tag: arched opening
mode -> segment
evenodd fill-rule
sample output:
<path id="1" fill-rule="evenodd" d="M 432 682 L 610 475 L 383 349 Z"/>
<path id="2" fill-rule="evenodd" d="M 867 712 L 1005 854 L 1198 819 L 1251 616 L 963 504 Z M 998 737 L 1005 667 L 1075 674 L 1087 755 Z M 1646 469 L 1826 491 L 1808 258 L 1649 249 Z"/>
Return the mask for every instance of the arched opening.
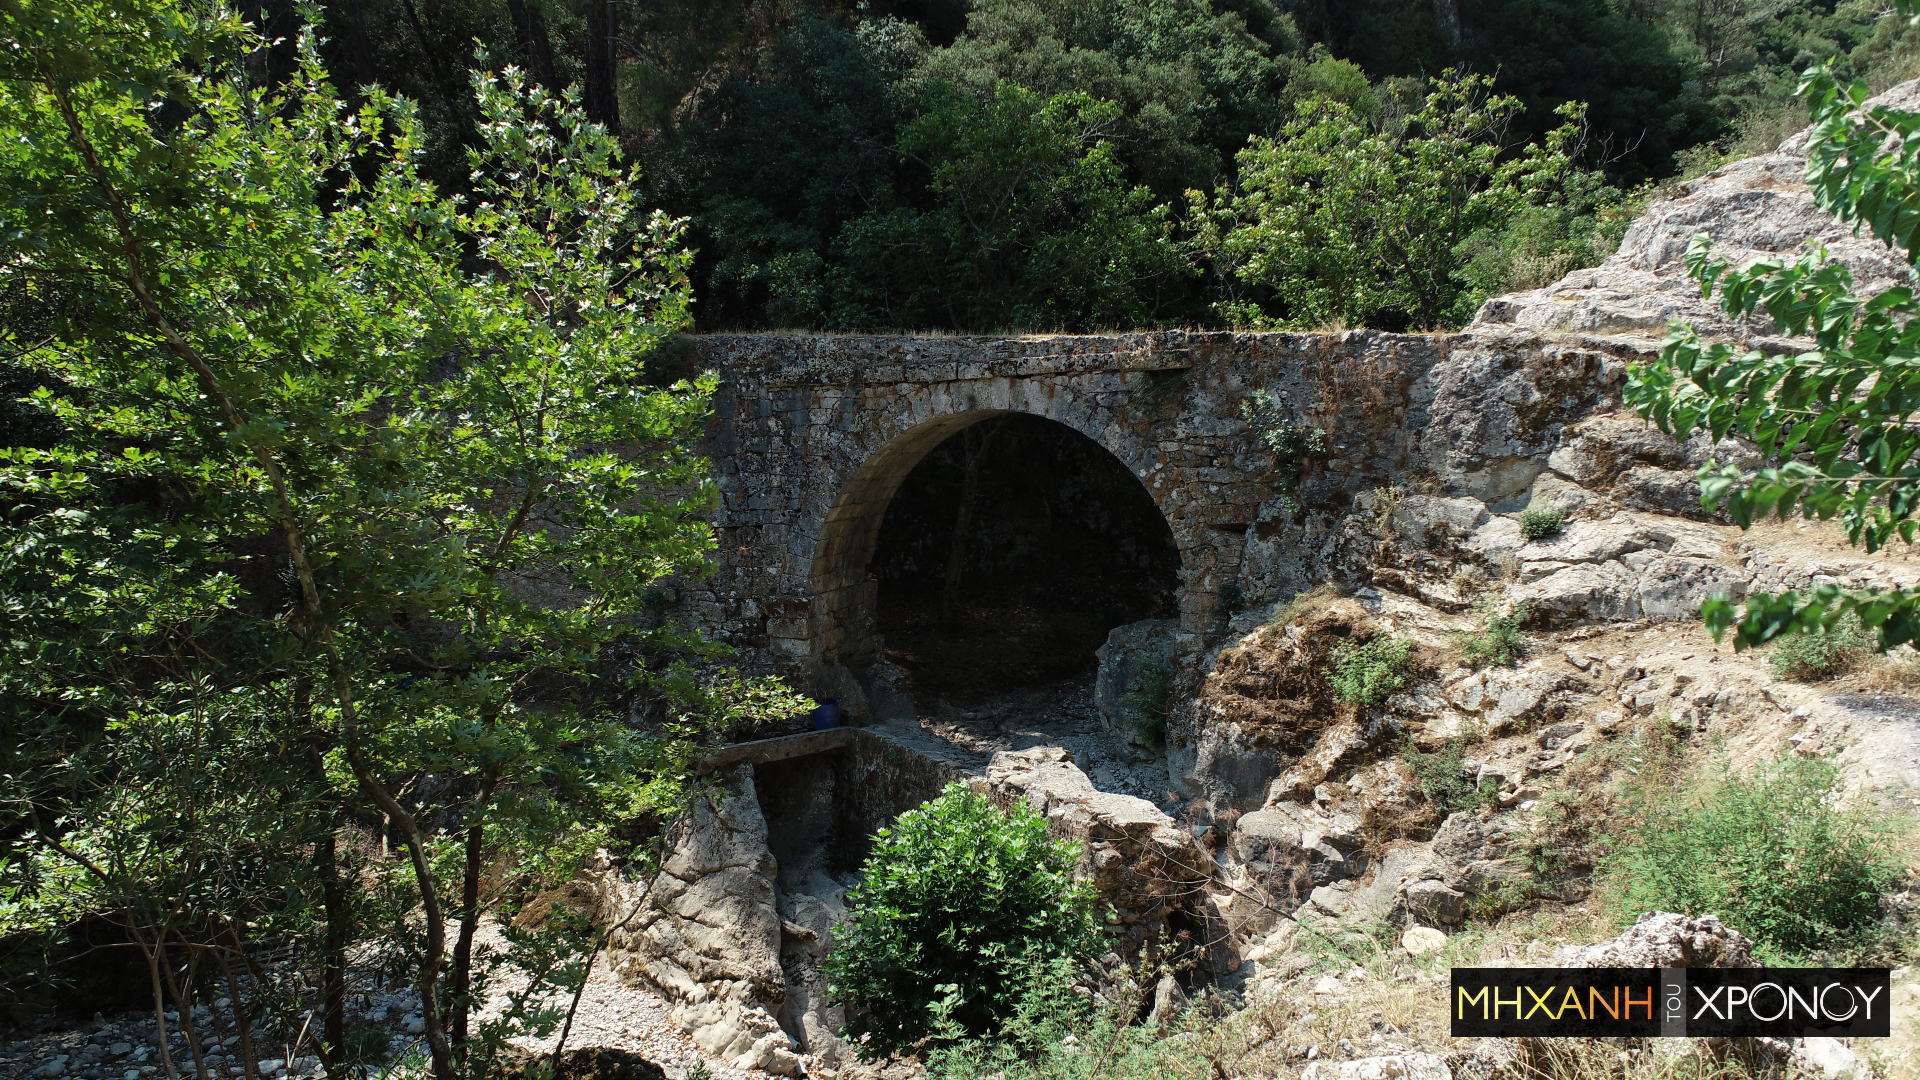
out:
<path id="1" fill-rule="evenodd" d="M 947 435 L 904 474 L 885 506 L 866 568 L 884 657 L 909 675 L 917 695 L 962 703 L 1094 672 L 1097 650 L 1112 628 L 1137 620 L 1176 616 L 1180 558 L 1170 527 L 1140 480 L 1106 448 L 1064 424 L 1028 414 L 1008 413 L 982 417 Z"/>

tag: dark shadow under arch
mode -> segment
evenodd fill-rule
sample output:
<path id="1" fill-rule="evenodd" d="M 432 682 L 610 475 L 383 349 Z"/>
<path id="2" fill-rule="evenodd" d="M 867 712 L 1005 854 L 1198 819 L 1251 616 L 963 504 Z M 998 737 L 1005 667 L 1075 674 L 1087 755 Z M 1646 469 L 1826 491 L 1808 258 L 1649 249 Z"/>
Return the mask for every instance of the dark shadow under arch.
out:
<path id="1" fill-rule="evenodd" d="M 1180 556 L 1171 529 L 1140 479 L 1098 442 L 1063 424 L 1031 414 L 981 411 L 940 418 L 912 430 L 875 454 L 850 482 L 822 531 L 814 566 L 816 633 L 827 630 L 823 659 L 858 671 L 884 656 L 908 672 L 918 693 L 959 702 L 1093 671 L 1095 651 L 1114 625 L 1177 614 Z M 953 588 L 954 544 L 966 499 L 970 459 L 974 474 L 972 506 Z"/>

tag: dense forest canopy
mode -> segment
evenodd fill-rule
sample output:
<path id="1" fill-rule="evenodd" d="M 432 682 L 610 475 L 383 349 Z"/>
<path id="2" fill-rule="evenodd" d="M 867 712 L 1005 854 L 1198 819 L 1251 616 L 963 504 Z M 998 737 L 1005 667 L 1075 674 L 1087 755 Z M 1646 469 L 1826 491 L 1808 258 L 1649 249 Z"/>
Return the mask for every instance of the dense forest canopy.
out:
<path id="1" fill-rule="evenodd" d="M 587 114 L 617 134 L 650 203 L 689 220 L 700 328 L 1080 330 L 1160 325 L 1456 327 L 1489 295 L 1539 285 L 1606 256 L 1651 186 L 1772 145 L 1805 122 L 1791 95 L 1798 72 L 1818 62 L 1883 87 L 1915 69 L 1913 33 L 1875 0 L 816 0 L 338 0 L 324 4 L 329 71 L 350 99 L 375 83 L 419 101 L 429 138 L 423 170 L 446 190 L 464 190 L 476 121 L 463 75 L 476 48 L 554 89 L 578 85 Z M 252 13 L 269 35 L 294 21 L 292 0 L 264 0 Z M 1415 118 L 1467 102 L 1445 140 Z M 1476 207 L 1463 229 L 1456 201 Z"/>

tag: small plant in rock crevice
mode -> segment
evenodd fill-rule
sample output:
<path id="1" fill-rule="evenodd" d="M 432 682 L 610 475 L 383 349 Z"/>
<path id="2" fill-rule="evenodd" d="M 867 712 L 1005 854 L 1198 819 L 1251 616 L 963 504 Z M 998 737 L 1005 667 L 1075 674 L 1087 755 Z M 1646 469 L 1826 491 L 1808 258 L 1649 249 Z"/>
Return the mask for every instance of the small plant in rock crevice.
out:
<path id="1" fill-rule="evenodd" d="M 1428 801 L 1442 819 L 1455 812 L 1473 809 L 1492 802 L 1497 794 L 1493 789 L 1480 787 L 1475 780 L 1468 778 L 1465 765 L 1466 738 L 1454 738 L 1432 753 L 1422 752 L 1410 740 L 1400 756 Z"/>
<path id="2" fill-rule="evenodd" d="M 1167 711 L 1174 680 L 1174 669 L 1168 657 L 1159 653 L 1146 653 L 1138 658 L 1130 685 L 1122 696 L 1121 704 L 1124 717 L 1132 727 L 1138 741 L 1149 746 L 1158 745 L 1164 741 L 1167 729 Z"/>
<path id="3" fill-rule="evenodd" d="M 1524 510 L 1517 519 L 1522 536 L 1529 541 L 1536 541 L 1552 537 L 1561 532 L 1567 521 L 1567 511 L 1558 507 L 1543 507 Z"/>
<path id="4" fill-rule="evenodd" d="M 1515 605 L 1507 614 L 1500 614 L 1498 605 L 1485 601 L 1479 608 L 1483 629 L 1463 634 L 1458 641 L 1462 659 L 1467 665 L 1476 669 L 1487 666 L 1512 666 L 1525 653 L 1525 642 L 1521 630 L 1526 614 L 1525 603 Z"/>
<path id="5" fill-rule="evenodd" d="M 1408 665 L 1412 644 L 1411 638 L 1382 634 L 1364 642 L 1343 642 L 1334 649 L 1327 675 L 1338 700 L 1364 707 L 1376 706 L 1406 684 L 1409 676 Z"/>
<path id="6" fill-rule="evenodd" d="M 1297 494 L 1300 478 L 1308 459 L 1325 453 L 1328 447 L 1326 431 L 1305 426 L 1286 415 L 1287 411 L 1275 397 L 1263 388 L 1255 391 L 1251 399 L 1241 403 L 1241 415 L 1261 445 L 1273 458 L 1273 483 L 1283 504 L 1290 512 L 1300 509 Z"/>

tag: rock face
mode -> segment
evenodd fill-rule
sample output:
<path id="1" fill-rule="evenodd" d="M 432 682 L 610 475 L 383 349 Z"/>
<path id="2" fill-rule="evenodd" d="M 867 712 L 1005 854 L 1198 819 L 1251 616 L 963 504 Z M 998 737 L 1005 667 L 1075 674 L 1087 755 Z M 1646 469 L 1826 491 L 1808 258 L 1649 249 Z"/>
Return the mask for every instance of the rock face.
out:
<path id="1" fill-rule="evenodd" d="M 1149 656 L 1157 655 L 1170 662 L 1173 654 L 1172 639 L 1178 625 L 1175 619 L 1149 619 L 1123 625 L 1110 630 L 1107 640 L 1095 653 L 1098 663 L 1093 699 L 1109 731 L 1128 732 L 1131 725 L 1125 714 L 1123 700 L 1139 673 L 1141 663 Z"/>
<path id="2" fill-rule="evenodd" d="M 1488 300 L 1475 318 L 1474 328 L 1512 327 L 1535 332 L 1662 337 L 1670 320 L 1683 319 L 1716 336 L 1769 335 L 1774 329 L 1763 311 L 1741 326 L 1733 323 L 1717 306 L 1703 299 L 1696 284 L 1686 274 L 1682 256 L 1695 233 L 1706 232 L 1713 236 L 1715 255 L 1742 265 L 1767 256 L 1790 260 L 1819 245 L 1851 271 L 1858 286 L 1871 295 L 1906 280 L 1908 267 L 1897 255 L 1870 237 L 1859 236 L 1817 207 L 1805 183 L 1807 132 L 1802 132 L 1783 142 L 1776 151 L 1729 164 L 1683 186 L 1674 197 L 1652 204 L 1630 228 L 1617 252 L 1596 268 L 1574 271 L 1550 287 Z M 1909 82 L 1878 95 L 1871 103 L 1911 109 L 1920 103 L 1920 83 Z"/>
<path id="3" fill-rule="evenodd" d="M 1003 751 L 994 755 L 983 777 L 973 780 L 974 789 L 1003 807 L 1021 802 L 1046 817 L 1051 835 L 1080 841 L 1084 852 L 1078 873 L 1096 887 L 1102 901 L 1113 905 L 1119 923 L 1111 928 L 1126 948 L 1137 949 L 1163 934 L 1170 937 L 1184 929 L 1195 929 L 1204 909 L 1201 893 L 1212 877 L 1213 860 L 1189 833 L 1177 827 L 1167 815 L 1145 799 L 1098 791 L 1062 747 L 1038 747 L 1023 751 Z"/>
<path id="4" fill-rule="evenodd" d="M 717 803 L 698 799 L 670 836 L 671 850 L 659 873 L 608 945 L 615 968 L 642 977 L 674 1005 L 673 1016 L 705 1051 L 734 1063 L 736 1068 L 759 1068 L 790 1074 L 799 1066 L 791 1040 L 774 1017 L 786 1003 L 786 980 L 781 965 L 782 922 L 774 904 L 777 866 L 767 846 L 767 826 L 756 798 L 752 766 L 743 762 L 727 772 L 725 794 Z"/>

